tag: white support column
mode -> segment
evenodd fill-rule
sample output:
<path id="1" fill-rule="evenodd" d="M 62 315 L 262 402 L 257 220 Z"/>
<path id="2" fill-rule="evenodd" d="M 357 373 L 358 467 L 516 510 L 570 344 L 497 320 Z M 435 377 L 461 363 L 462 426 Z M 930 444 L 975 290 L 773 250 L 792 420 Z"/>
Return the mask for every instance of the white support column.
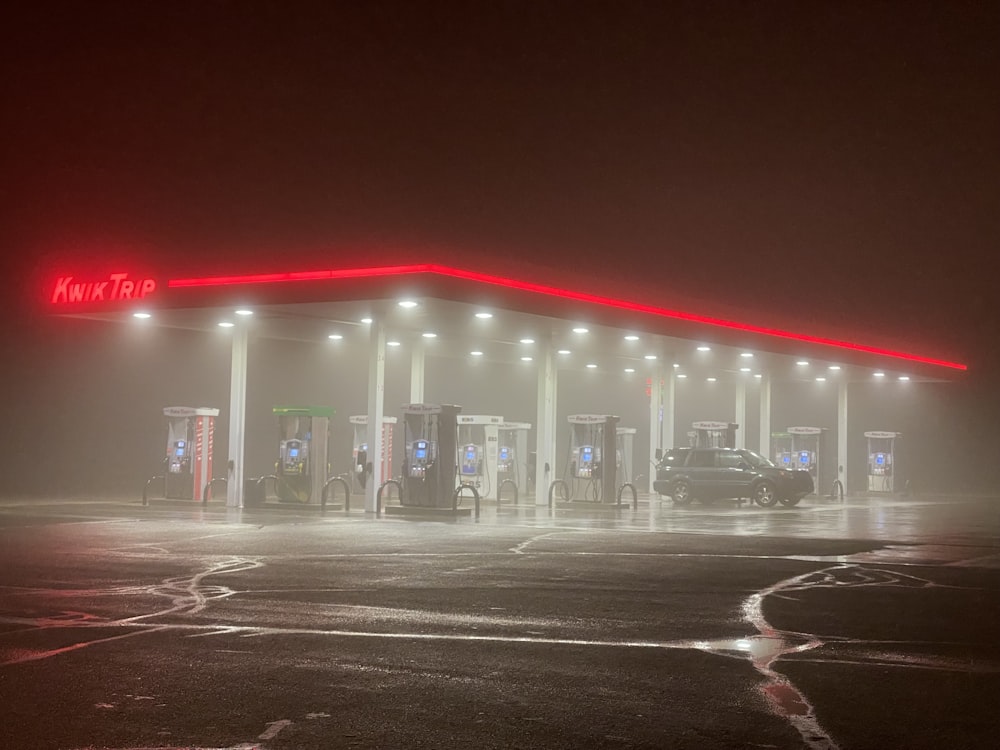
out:
<path id="1" fill-rule="evenodd" d="M 760 381 L 760 404 L 758 452 L 766 458 L 773 459 L 771 444 L 771 379 L 768 373 L 764 373 Z"/>
<path id="2" fill-rule="evenodd" d="M 424 403 L 425 395 L 425 345 L 422 338 L 414 342 L 411 354 L 410 387 L 410 403 Z"/>
<path id="3" fill-rule="evenodd" d="M 665 452 L 668 449 L 675 447 L 675 393 L 676 377 L 675 372 L 672 367 L 665 381 L 664 386 L 662 421 L 662 446 Z"/>
<path id="4" fill-rule="evenodd" d="M 735 402 L 735 422 L 738 426 L 735 437 L 735 447 L 739 449 L 746 449 L 746 384 L 744 380 L 740 380 L 736 385 Z"/>
<path id="5" fill-rule="evenodd" d="M 837 477 L 842 484 L 845 496 L 848 492 L 848 385 L 847 381 L 841 381 L 838 386 L 838 402 L 837 413 L 838 427 L 837 438 L 838 442 L 837 457 L 838 464 Z M 816 487 L 817 494 L 821 494 L 826 490 Z"/>
<path id="6" fill-rule="evenodd" d="M 385 383 L 385 327 L 381 317 L 376 317 L 370 325 L 370 334 L 368 352 L 367 437 L 372 468 L 372 472 L 365 489 L 365 511 L 371 513 L 375 512 L 375 501 L 377 491 L 388 477 L 382 477 L 382 457 L 384 451 L 382 426 L 383 422 Z"/>
<path id="7" fill-rule="evenodd" d="M 653 493 L 653 482 L 655 478 L 655 466 L 657 462 L 656 451 L 663 448 L 662 436 L 663 432 L 662 425 L 665 381 L 663 365 L 658 363 L 654 369 L 650 385 L 649 422 L 649 460 L 646 473 L 648 477 L 648 492 Z"/>
<path id="8" fill-rule="evenodd" d="M 232 337 L 231 348 L 232 354 L 230 396 L 229 455 L 227 470 L 227 507 L 242 508 L 244 503 L 243 489 L 244 479 L 245 428 L 247 369 L 248 330 L 244 323 L 238 322 L 231 330 Z"/>
<path id="9" fill-rule="evenodd" d="M 548 502 L 548 493 L 550 484 L 556 477 L 556 426 L 557 374 L 554 351 L 550 336 L 539 341 L 536 435 L 535 505 L 546 506 Z"/>

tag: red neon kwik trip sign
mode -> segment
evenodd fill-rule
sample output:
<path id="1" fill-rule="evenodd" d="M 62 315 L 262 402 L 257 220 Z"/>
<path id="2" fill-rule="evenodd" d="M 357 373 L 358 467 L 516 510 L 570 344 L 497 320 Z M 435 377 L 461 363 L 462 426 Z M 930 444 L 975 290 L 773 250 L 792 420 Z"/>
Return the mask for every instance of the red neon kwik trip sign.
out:
<path id="1" fill-rule="evenodd" d="M 74 276 L 58 277 L 50 300 L 51 304 L 141 299 L 156 290 L 155 279 L 147 278 L 135 280 L 129 279 L 127 273 L 110 274 L 109 280 L 81 282 L 74 281 Z"/>

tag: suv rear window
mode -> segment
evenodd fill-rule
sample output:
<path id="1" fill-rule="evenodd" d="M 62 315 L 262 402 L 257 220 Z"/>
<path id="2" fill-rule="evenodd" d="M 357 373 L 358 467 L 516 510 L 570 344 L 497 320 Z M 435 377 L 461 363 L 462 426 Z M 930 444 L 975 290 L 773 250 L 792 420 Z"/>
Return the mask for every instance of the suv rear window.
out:
<path id="1" fill-rule="evenodd" d="M 673 448 L 667 450 L 662 457 L 659 464 L 660 467 L 672 467 L 684 465 L 685 459 L 691 448 Z"/>

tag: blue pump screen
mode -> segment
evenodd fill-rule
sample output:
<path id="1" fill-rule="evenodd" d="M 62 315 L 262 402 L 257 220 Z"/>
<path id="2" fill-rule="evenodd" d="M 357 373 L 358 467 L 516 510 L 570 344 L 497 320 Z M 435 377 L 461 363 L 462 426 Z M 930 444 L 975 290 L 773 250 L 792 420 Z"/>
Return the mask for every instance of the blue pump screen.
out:
<path id="1" fill-rule="evenodd" d="M 876 454 L 876 464 L 879 465 L 883 465 L 885 462 L 885 458 L 884 454 Z"/>
<path id="2" fill-rule="evenodd" d="M 298 449 L 296 448 L 293 448 L 289 449 L 289 455 L 292 459 L 298 456 Z"/>
<path id="3" fill-rule="evenodd" d="M 786 454 L 785 454 L 783 455 L 782 456 L 782 462 L 786 464 L 790 463 L 790 456 Z"/>
<path id="4" fill-rule="evenodd" d="M 500 450 L 499 456 L 500 460 L 509 460 L 509 448 L 503 446 Z"/>
<path id="5" fill-rule="evenodd" d="M 801 452 L 800 455 L 799 459 L 800 463 L 808 463 L 809 461 L 809 453 L 807 452 Z"/>

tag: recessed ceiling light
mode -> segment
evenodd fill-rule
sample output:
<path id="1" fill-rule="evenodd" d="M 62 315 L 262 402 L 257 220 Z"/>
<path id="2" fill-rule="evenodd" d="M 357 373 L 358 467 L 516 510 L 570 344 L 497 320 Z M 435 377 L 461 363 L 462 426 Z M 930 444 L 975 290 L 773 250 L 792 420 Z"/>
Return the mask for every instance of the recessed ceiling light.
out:
<path id="1" fill-rule="evenodd" d="M 331 334 L 327 337 L 332 340 L 339 340 L 343 339 L 343 335 L 334 333 L 336 334 Z"/>
<path id="2" fill-rule="evenodd" d="M 437 334 L 432 332 L 426 332 L 421 335 L 425 338 L 431 339 L 437 337 Z"/>
<path id="3" fill-rule="evenodd" d="M 718 378 L 714 377 L 707 377 L 706 380 L 708 382 L 716 382 Z"/>
<path id="4" fill-rule="evenodd" d="M 132 314 L 134 318 L 141 319 L 148 319 L 152 317 L 150 313 L 146 312 L 136 312 Z"/>
<path id="5" fill-rule="evenodd" d="M 419 305 L 416 301 L 412 300 L 403 300 L 398 302 L 398 306 L 403 308 L 410 309 L 414 308 Z"/>
<path id="6" fill-rule="evenodd" d="M 251 316 L 255 313 L 251 310 L 247 309 L 238 309 L 234 311 L 236 315 L 243 316 Z"/>
<path id="7" fill-rule="evenodd" d="M 816 382 L 825 382 L 826 380 L 826 378 L 821 376 L 820 377 L 816 377 Z"/>
<path id="8" fill-rule="evenodd" d="M 743 358 L 751 358 L 755 355 L 751 352 L 741 352 L 740 356 Z"/>
<path id="9" fill-rule="evenodd" d="M 710 346 L 705 345 L 701 345 L 697 347 L 697 351 L 703 352 L 707 352 L 711 350 Z"/>
<path id="10" fill-rule="evenodd" d="M 686 374 L 681 373 L 676 376 L 679 379 L 684 379 L 688 377 Z"/>
<path id="11" fill-rule="evenodd" d="M 519 359 L 521 359 L 521 361 L 528 362 L 532 361 L 532 357 L 528 356 L 523 356 Z"/>
<path id="12" fill-rule="evenodd" d="M 624 371 L 626 373 L 634 373 L 636 369 L 632 368 L 625 368 Z"/>
<path id="13" fill-rule="evenodd" d="M 519 340 L 521 344 L 534 344 L 536 340 L 529 338 L 523 338 Z"/>
<path id="14" fill-rule="evenodd" d="M 874 372 L 873 375 L 874 377 L 879 378 L 885 377 L 885 373 L 880 371 L 878 372 Z"/>
<path id="15" fill-rule="evenodd" d="M 751 369 L 753 368 L 747 367 L 741 367 L 740 370 L 742 372 L 751 372 Z"/>
<path id="16" fill-rule="evenodd" d="M 903 375 L 901 376 L 899 376 L 898 380 L 901 381 L 909 381 L 911 377 Z"/>
<path id="17" fill-rule="evenodd" d="M 758 373 L 754 374 L 754 376 L 755 378 L 760 379 L 762 378 L 762 374 L 761 373 Z"/>
<path id="18" fill-rule="evenodd" d="M 639 336 L 635 335 L 626 335 L 625 337 L 624 335 L 624 340 L 629 341 L 635 341 L 639 340 Z"/>
<path id="19" fill-rule="evenodd" d="M 470 354 L 471 356 L 480 357 L 478 356 L 483 356 L 483 352 L 481 351 L 471 351 Z"/>
<path id="20" fill-rule="evenodd" d="M 386 344 L 389 347 L 398 347 L 402 344 L 398 341 L 387 341 Z"/>
<path id="21" fill-rule="evenodd" d="M 365 324 L 371 324 L 374 320 L 370 317 L 365 317 L 359 321 Z"/>
<path id="22" fill-rule="evenodd" d="M 644 356 L 644 359 L 652 361 L 657 359 L 657 355 L 653 354 L 648 354 Z"/>
<path id="23" fill-rule="evenodd" d="M 217 323 L 219 327 L 228 328 L 234 327 L 235 324 L 231 322 L 227 321 Z"/>
<path id="24" fill-rule="evenodd" d="M 827 368 L 831 371 L 839 371 L 842 367 L 838 365 L 831 365 Z"/>
<path id="25" fill-rule="evenodd" d="M 489 319 L 493 317 L 493 314 L 488 312 L 477 312 L 474 317 L 481 319 Z"/>
<path id="26" fill-rule="evenodd" d="M 585 366 L 589 369 L 594 369 L 598 367 L 598 365 L 594 363 L 589 363 Z"/>
<path id="27" fill-rule="evenodd" d="M 567 349 L 561 349 L 556 353 L 566 355 L 571 353 L 571 351 Z"/>
<path id="28" fill-rule="evenodd" d="M 795 365 L 802 366 L 807 366 L 809 365 L 809 361 L 805 360 L 798 360 Z"/>
<path id="29" fill-rule="evenodd" d="M 673 363 L 673 368 L 676 369 L 680 368 L 680 364 L 678 363 Z"/>
<path id="30" fill-rule="evenodd" d="M 571 330 L 575 333 L 582 334 L 588 333 L 589 329 L 585 327 L 575 327 Z"/>

